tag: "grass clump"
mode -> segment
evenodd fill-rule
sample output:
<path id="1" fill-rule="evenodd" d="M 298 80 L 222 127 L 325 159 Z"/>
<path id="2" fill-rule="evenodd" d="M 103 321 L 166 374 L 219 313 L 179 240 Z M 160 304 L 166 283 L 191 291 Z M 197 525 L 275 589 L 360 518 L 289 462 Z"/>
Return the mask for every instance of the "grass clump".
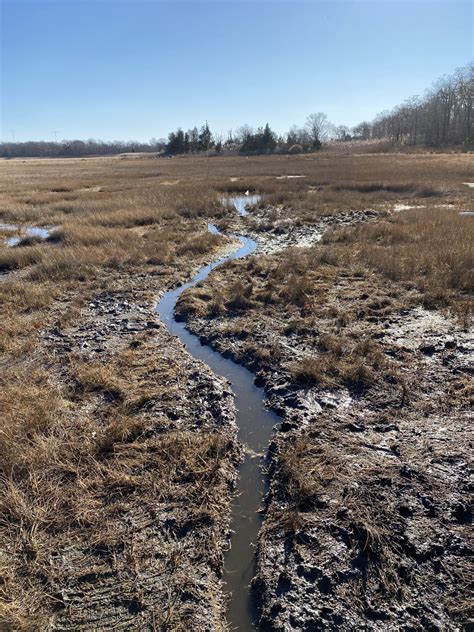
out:
<path id="1" fill-rule="evenodd" d="M 319 347 L 321 351 L 316 355 L 306 356 L 290 364 L 290 373 L 293 379 L 302 384 L 309 386 L 319 386 L 323 388 L 334 388 L 344 386 L 355 391 L 364 391 L 374 385 L 380 377 L 393 376 L 393 371 L 389 371 L 389 362 L 379 345 L 372 340 L 367 339 L 354 343 L 345 337 L 338 337 L 331 335 L 321 336 Z"/>

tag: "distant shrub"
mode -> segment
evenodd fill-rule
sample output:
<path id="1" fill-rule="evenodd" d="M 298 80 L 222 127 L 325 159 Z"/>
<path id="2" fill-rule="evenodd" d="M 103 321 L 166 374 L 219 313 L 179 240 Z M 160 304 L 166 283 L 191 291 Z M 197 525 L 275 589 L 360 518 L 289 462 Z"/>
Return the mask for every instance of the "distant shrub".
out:
<path id="1" fill-rule="evenodd" d="M 294 154 L 299 154 L 304 152 L 302 145 L 298 144 L 294 144 L 288 149 L 288 153 L 293 155 Z"/>

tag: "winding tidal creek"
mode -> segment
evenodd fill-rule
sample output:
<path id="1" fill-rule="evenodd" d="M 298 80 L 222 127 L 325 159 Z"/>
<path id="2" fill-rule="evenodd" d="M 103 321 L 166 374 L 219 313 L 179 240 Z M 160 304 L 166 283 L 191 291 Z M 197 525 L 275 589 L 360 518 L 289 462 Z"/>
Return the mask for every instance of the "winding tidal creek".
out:
<path id="1" fill-rule="evenodd" d="M 273 428 L 281 419 L 265 407 L 265 396 L 263 390 L 254 384 L 254 375 L 244 367 L 224 357 L 209 346 L 201 344 L 199 338 L 188 331 L 184 323 L 175 320 L 174 313 L 177 300 L 184 291 L 202 281 L 217 267 L 231 260 L 243 258 L 255 251 L 257 244 L 249 237 L 237 236 L 242 244 L 234 252 L 202 268 L 190 281 L 175 289 L 165 293 L 155 309 L 171 333 L 178 337 L 192 356 L 206 363 L 214 373 L 227 379 L 234 394 L 237 413 L 238 437 L 245 448 L 245 457 L 240 466 L 236 494 L 233 504 L 231 526 L 233 533 L 230 547 L 225 556 L 224 581 L 227 589 L 231 595 L 227 616 L 231 627 L 241 632 L 255 631 L 256 607 L 251 594 L 250 584 L 255 572 L 255 554 L 258 535 L 262 520 L 260 512 L 265 485 L 265 478 L 262 470 L 263 456 L 269 442 Z M 230 199 L 239 214 L 246 215 L 245 206 L 258 200 L 254 197 L 237 196 Z M 219 232 L 211 223 L 208 228 L 212 232 Z"/>

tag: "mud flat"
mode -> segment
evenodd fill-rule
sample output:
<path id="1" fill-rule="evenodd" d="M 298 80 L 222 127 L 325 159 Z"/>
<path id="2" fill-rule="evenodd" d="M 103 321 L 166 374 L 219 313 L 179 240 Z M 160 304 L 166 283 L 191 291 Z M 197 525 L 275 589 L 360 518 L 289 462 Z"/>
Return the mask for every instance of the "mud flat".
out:
<path id="1" fill-rule="evenodd" d="M 468 494 L 469 433 L 474 348 L 467 324 L 440 307 L 425 308 L 426 299 L 415 286 L 392 281 L 348 259 L 336 261 L 329 246 L 274 251 L 271 255 L 228 264 L 200 286 L 184 294 L 177 308 L 190 330 L 215 349 L 249 368 L 267 393 L 271 407 L 284 419 L 269 445 L 269 489 L 258 549 L 254 588 L 260 600 L 260 627 L 269 630 L 369 629 L 397 630 L 416 629 L 463 630 L 470 618 L 467 599 L 470 508 Z M 270 244 L 274 237 L 269 234 L 260 238 Z"/>

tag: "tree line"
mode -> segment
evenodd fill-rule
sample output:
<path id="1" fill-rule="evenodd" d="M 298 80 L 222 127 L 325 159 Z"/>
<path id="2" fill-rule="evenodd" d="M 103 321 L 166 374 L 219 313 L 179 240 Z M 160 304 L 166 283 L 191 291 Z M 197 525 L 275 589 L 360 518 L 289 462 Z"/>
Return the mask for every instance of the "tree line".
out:
<path id="1" fill-rule="evenodd" d="M 199 129 L 195 127 L 185 132 L 179 127 L 176 131 L 170 133 L 168 137 L 168 142 L 164 145 L 165 153 L 171 155 L 189 153 L 197 153 L 214 149 L 218 152 L 222 149 L 222 143 L 216 140 L 209 127 L 207 122 Z"/>
<path id="2" fill-rule="evenodd" d="M 66 140 L 59 142 L 38 141 L 16 142 L 6 142 L 0 143 L 0 157 L 8 158 L 17 157 L 72 157 L 110 155 L 132 152 L 157 152 L 163 150 L 165 143 L 157 141 L 153 139 L 148 143 L 143 143 L 136 141 L 120 141 L 106 142 L 98 140 L 90 139 L 86 141 L 78 140 Z"/>
<path id="3" fill-rule="evenodd" d="M 205 152 L 219 153 L 223 151 L 248 154 L 293 153 L 318 150 L 328 138 L 331 127 L 324 112 L 309 115 L 306 125 L 300 128 L 293 126 L 288 134 L 277 136 L 268 123 L 255 129 L 247 125 L 238 128 L 235 132 L 229 131 L 225 138 L 223 134 L 216 134 L 212 132 L 207 122 L 199 128 L 195 126 L 185 132 L 180 128 L 168 134 L 168 140 L 152 138 L 148 144 L 135 141 L 124 142 L 120 141 L 107 142 L 91 139 L 87 141 L 77 140 L 54 142 L 41 141 L 11 142 L 0 143 L 0 157 L 6 158 L 35 156 L 42 157 L 76 157 L 96 155 L 109 155 L 138 152 L 151 152 L 165 155 L 194 154 Z"/>
<path id="4" fill-rule="evenodd" d="M 415 96 L 409 99 L 389 112 L 382 112 L 371 122 L 363 122 L 353 128 L 353 135 L 364 140 L 373 139 L 386 139 L 395 144 L 418 145 L 437 147 L 459 146 L 472 147 L 474 139 L 472 130 L 474 83 L 474 63 L 456 70 L 452 75 L 441 77 L 423 97 Z"/>
<path id="5" fill-rule="evenodd" d="M 230 130 L 224 139 L 223 134 L 214 135 L 211 131 L 207 122 L 199 129 L 195 127 L 185 132 L 180 128 L 170 133 L 163 152 L 169 155 L 192 153 L 207 152 L 211 150 L 215 153 L 236 151 L 248 155 L 254 154 L 291 153 L 298 153 L 306 151 L 314 151 L 320 149 L 323 142 L 330 138 L 332 127 L 324 113 L 320 112 L 308 116 L 306 124 L 302 127 L 293 126 L 289 132 L 283 135 L 279 135 L 273 131 L 268 123 L 263 126 L 256 128 L 244 124 L 234 132 Z"/>
<path id="6" fill-rule="evenodd" d="M 87 141 L 76 140 L 57 142 L 0 142 L 0 157 L 55 157 L 105 155 L 135 152 L 148 152 L 170 156 L 182 154 L 237 152 L 247 155 L 282 153 L 288 154 L 318 151 L 326 141 L 345 142 L 355 140 L 385 139 L 395 145 L 419 145 L 435 147 L 462 146 L 469 149 L 473 144 L 472 119 L 472 99 L 474 92 L 474 64 L 470 63 L 466 67 L 458 69 L 451 75 L 441 78 L 422 97 L 416 96 L 409 99 L 389 112 L 382 112 L 372 121 L 364 121 L 352 128 L 344 125 L 334 126 L 323 112 L 311 113 L 303 126 L 292 126 L 286 134 L 278 135 L 268 123 L 256 129 L 246 125 L 225 134 L 212 132 L 207 122 L 200 127 L 194 127 L 185 131 L 180 128 L 169 133 L 167 139 L 151 139 L 149 143 L 116 141 L 106 142 L 91 139 Z"/>

